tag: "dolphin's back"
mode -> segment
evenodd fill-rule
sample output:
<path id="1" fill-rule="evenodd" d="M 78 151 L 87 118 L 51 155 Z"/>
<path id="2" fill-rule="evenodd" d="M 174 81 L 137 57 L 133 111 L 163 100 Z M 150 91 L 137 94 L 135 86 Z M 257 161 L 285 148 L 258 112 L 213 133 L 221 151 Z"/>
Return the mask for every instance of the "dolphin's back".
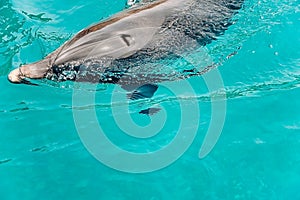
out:
<path id="1" fill-rule="evenodd" d="M 173 12 L 166 16 L 163 22 L 160 26 L 158 30 L 149 43 L 147 43 L 141 51 L 136 53 L 135 57 L 140 53 L 146 53 L 152 57 L 156 57 L 164 54 L 168 52 L 171 52 L 179 54 L 186 51 L 195 49 L 200 46 L 203 46 L 209 43 L 224 32 L 232 23 L 232 17 L 242 5 L 242 0 L 223 0 L 219 1 L 199 0 L 190 0 L 183 4 L 180 8 L 176 8 Z"/>

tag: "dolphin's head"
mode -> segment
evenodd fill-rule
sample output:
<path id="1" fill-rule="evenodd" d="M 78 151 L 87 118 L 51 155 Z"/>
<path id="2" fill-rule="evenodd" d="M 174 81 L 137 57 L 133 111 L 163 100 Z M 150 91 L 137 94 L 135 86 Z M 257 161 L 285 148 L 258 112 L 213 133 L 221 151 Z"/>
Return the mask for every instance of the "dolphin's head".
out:
<path id="1" fill-rule="evenodd" d="M 32 79 L 39 79 L 44 78 L 47 72 L 50 68 L 49 61 L 50 60 L 46 58 L 46 59 L 34 63 L 21 66 L 11 71 L 8 76 L 8 80 L 12 83 L 24 83 L 29 84 L 31 83 L 27 80 L 25 80 L 29 78 Z"/>

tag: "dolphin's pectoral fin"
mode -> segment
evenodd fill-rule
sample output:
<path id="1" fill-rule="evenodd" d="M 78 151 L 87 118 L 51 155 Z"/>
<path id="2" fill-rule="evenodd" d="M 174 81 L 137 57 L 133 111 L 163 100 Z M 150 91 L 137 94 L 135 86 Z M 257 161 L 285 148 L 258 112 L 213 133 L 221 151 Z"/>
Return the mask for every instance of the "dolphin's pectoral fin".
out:
<path id="1" fill-rule="evenodd" d="M 147 98 L 151 98 L 157 90 L 158 89 L 158 85 L 154 84 L 145 84 L 141 86 L 136 89 L 132 92 L 127 95 L 128 98 L 132 100 L 135 100 Z"/>
<path id="2" fill-rule="evenodd" d="M 160 111 L 162 109 L 158 108 L 149 108 L 147 109 L 142 110 L 138 113 L 140 114 L 144 114 L 150 116 L 148 115 L 153 115 Z"/>

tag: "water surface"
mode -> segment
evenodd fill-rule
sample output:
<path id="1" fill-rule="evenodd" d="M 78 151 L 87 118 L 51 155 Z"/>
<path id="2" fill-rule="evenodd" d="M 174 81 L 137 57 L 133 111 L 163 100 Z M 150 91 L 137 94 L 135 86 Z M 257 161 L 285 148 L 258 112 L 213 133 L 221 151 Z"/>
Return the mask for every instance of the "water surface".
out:
<path id="1" fill-rule="evenodd" d="M 195 95 L 183 94 L 186 104 L 196 101 L 200 108 L 200 122 L 192 121 L 184 126 L 184 132 L 197 128 L 197 135 L 193 143 L 180 159 L 168 167 L 155 172 L 143 174 L 130 174 L 114 170 L 98 162 L 85 148 L 79 138 L 73 118 L 72 105 L 73 84 L 58 84 L 45 83 L 38 87 L 23 85 L 13 85 L 7 81 L 7 73 L 21 64 L 39 60 L 62 44 L 79 30 L 125 8 L 125 2 L 100 0 L 82 1 L 67 1 L 49 0 L 41 2 L 34 0 L 1 0 L 0 5 L 0 143 L 0 199 L 52 199 L 56 198 L 77 199 L 249 199 L 300 199 L 298 190 L 300 183 L 300 117 L 299 112 L 300 84 L 300 40 L 299 1 L 251 0 L 246 1 L 244 7 L 235 18 L 236 22 L 225 34 L 206 47 L 208 53 L 214 61 L 220 63 L 219 69 L 224 82 L 227 99 L 226 119 L 221 137 L 212 152 L 203 159 L 198 159 L 198 152 L 210 122 L 211 110 L 210 93 L 201 77 L 192 78 L 188 80 L 195 91 Z M 116 144 L 127 150 L 138 152 L 154 151 L 168 144 L 177 133 L 181 112 L 177 96 L 162 87 L 152 99 L 130 104 L 129 112 L 137 124 L 144 125 L 150 123 L 149 116 L 138 114 L 141 109 L 158 105 L 168 113 L 166 126 L 156 137 L 145 140 L 132 139 L 119 129 L 114 120 L 114 116 L 125 117 L 123 110 L 126 105 L 120 99 L 110 100 L 114 86 L 108 85 L 97 88 L 95 105 L 87 105 L 78 109 L 88 110 L 95 107 L 99 121 L 109 138 Z M 237 52 L 234 56 L 228 57 L 232 52 Z M 117 88 L 123 95 L 127 93 Z"/>

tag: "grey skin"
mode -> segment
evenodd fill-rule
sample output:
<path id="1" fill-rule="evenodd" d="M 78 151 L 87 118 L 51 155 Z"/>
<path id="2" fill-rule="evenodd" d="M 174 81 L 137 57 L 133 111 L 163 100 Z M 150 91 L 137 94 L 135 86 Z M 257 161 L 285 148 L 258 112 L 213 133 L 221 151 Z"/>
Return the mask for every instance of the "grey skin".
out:
<path id="1" fill-rule="evenodd" d="M 24 65 L 14 70 L 7 76 L 11 83 L 31 83 L 27 80 L 46 78 L 55 81 L 63 81 L 67 80 L 78 81 L 108 83 L 117 83 L 122 85 L 137 84 L 183 78 L 200 73 L 190 69 L 179 72 L 165 71 L 164 62 L 168 63 L 177 58 L 183 53 L 192 51 L 209 43 L 224 32 L 232 23 L 231 18 L 242 7 L 242 0 L 163 0 L 149 1 L 140 3 L 109 18 L 81 31 L 60 47 L 42 60 L 31 64 Z"/>

